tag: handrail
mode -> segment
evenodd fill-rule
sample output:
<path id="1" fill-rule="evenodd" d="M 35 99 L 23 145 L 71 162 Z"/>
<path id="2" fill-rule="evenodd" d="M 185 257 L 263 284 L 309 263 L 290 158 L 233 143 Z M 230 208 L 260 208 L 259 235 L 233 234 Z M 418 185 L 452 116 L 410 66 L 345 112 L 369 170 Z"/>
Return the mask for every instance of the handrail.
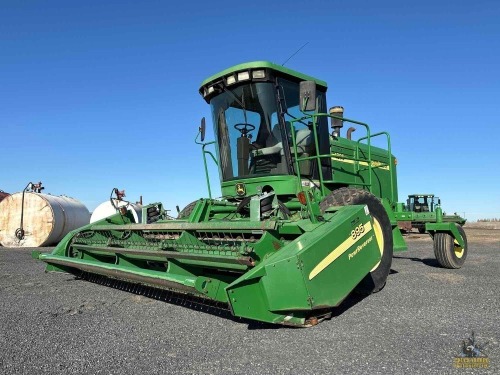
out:
<path id="1" fill-rule="evenodd" d="M 202 145 L 202 153 L 204 165 L 207 184 L 209 196 L 210 199 L 212 199 L 211 188 L 208 170 L 207 162 L 206 158 L 206 154 L 209 154 L 212 158 L 214 162 L 218 167 L 218 162 L 212 152 L 210 151 L 205 150 L 206 145 L 207 146 L 215 143 L 215 141 L 205 142 L 198 142 L 198 136 L 199 138 L 201 132 L 198 132 L 197 136 L 195 138 L 195 143 L 201 145 Z"/>
<path id="2" fill-rule="evenodd" d="M 294 123 L 313 118 L 313 133 L 316 150 L 319 150 L 319 147 L 317 133 L 317 126 L 316 117 L 325 117 L 337 119 L 350 123 L 360 125 L 366 128 L 367 134 L 366 139 L 368 140 L 367 144 L 368 148 L 368 184 L 353 182 L 352 185 L 367 186 L 369 191 L 372 192 L 372 172 L 371 149 L 371 132 L 368 124 L 354 120 L 325 113 L 316 113 L 314 114 L 307 114 L 303 117 L 291 120 L 290 122 L 294 129 L 291 133 L 292 137 L 293 152 L 294 152 L 296 172 L 300 190 L 304 191 L 301 182 L 301 177 L 299 163 L 301 161 L 316 159 L 317 163 L 319 180 L 320 180 L 320 187 L 322 195 L 325 196 L 325 187 L 321 164 L 321 159 L 326 157 L 331 158 L 332 154 L 317 155 L 306 157 L 298 157 Z M 349 160 L 353 160 L 357 163 L 356 166 L 357 170 L 359 170 L 359 163 L 361 160 L 359 157 L 359 145 L 356 148 L 356 157 Z"/>
<path id="3" fill-rule="evenodd" d="M 371 139 L 372 138 L 382 135 L 386 135 L 387 141 L 388 163 L 390 179 L 391 193 L 391 199 L 394 199 L 394 194 L 393 173 L 393 163 L 392 159 L 391 142 L 389 133 L 385 131 L 382 131 L 371 135 Z M 368 136 L 365 136 L 358 139 L 357 144 L 358 142 L 358 150 L 362 140 L 368 139 Z M 371 160 L 370 163 L 371 165 Z"/>

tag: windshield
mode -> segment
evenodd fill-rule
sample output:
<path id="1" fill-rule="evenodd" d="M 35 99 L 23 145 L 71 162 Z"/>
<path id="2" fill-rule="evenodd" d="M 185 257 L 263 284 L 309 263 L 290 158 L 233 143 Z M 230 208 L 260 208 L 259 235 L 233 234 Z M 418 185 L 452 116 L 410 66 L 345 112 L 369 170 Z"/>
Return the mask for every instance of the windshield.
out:
<path id="1" fill-rule="evenodd" d="M 214 119 L 216 139 L 218 145 L 217 149 L 222 180 L 270 174 L 288 174 L 285 162 L 283 148 L 281 144 L 281 131 L 278 125 L 277 106 L 274 84 L 267 82 L 258 82 L 231 88 L 227 88 L 220 94 L 213 98 L 210 102 Z"/>
<path id="2" fill-rule="evenodd" d="M 279 91 L 272 82 L 262 82 L 250 83 L 236 87 L 224 87 L 222 92 L 210 100 L 214 123 L 220 172 L 223 181 L 240 178 L 267 175 L 281 175 L 293 173 L 294 159 L 290 147 L 292 147 L 291 132 L 291 121 L 304 116 L 299 107 L 299 84 L 279 77 L 278 81 Z M 294 131 L 298 155 L 305 157 L 312 156 L 316 154 L 311 128 L 313 122 L 307 121 L 294 122 Z M 328 123 L 326 117 L 319 117 L 318 124 L 320 155 L 329 153 Z M 316 161 L 309 161 L 300 162 L 300 175 L 309 178 L 318 178 Z M 325 92 L 317 92 L 318 112 L 326 112 Z M 330 179 L 331 168 L 328 158 L 321 161 L 324 176 Z M 279 120 L 278 103 L 278 94 L 284 111 L 283 117 Z"/>
<path id="3" fill-rule="evenodd" d="M 430 196 L 411 196 L 409 202 L 410 200 L 410 210 L 416 212 L 433 212 L 434 210 L 434 197 Z"/>

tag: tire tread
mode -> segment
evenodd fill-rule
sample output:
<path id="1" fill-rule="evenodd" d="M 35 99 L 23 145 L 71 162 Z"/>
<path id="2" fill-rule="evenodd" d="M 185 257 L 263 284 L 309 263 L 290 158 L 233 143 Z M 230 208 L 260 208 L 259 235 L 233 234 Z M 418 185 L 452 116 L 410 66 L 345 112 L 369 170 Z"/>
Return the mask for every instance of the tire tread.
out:
<path id="1" fill-rule="evenodd" d="M 442 267 L 450 269 L 456 269 L 461 268 L 465 261 L 467 254 L 467 239 L 465 233 L 463 229 L 460 225 L 456 224 L 457 228 L 465 243 L 464 253 L 461 259 L 456 257 L 454 251 L 454 241 L 453 236 L 448 233 L 444 232 L 439 232 L 434 235 L 434 250 L 435 256 L 438 262 Z"/>

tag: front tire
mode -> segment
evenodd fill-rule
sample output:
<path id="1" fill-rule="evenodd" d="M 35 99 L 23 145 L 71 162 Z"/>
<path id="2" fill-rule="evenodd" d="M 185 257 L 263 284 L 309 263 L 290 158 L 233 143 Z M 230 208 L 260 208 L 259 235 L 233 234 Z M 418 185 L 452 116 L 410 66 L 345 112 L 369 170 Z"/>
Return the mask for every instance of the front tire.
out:
<path id="1" fill-rule="evenodd" d="M 367 275 L 358 285 L 354 290 L 361 294 L 369 294 L 377 292 L 383 288 L 385 284 L 391 268 L 393 252 L 393 244 L 392 227 L 386 211 L 379 199 L 372 194 L 364 190 L 349 188 L 340 188 L 330 193 L 320 204 L 320 210 L 324 213 L 328 207 L 335 206 L 358 205 L 367 205 L 370 213 L 373 219 L 373 227 L 379 248 L 381 251 L 381 259 Z"/>
<path id="2" fill-rule="evenodd" d="M 455 224 L 465 243 L 465 247 L 462 248 L 454 238 L 453 236 L 448 233 L 442 232 L 437 232 L 434 236 L 434 250 L 435 256 L 438 262 L 442 267 L 452 269 L 457 269 L 462 267 L 466 259 L 468 250 L 467 239 L 465 232 L 461 226 L 457 224 Z"/>

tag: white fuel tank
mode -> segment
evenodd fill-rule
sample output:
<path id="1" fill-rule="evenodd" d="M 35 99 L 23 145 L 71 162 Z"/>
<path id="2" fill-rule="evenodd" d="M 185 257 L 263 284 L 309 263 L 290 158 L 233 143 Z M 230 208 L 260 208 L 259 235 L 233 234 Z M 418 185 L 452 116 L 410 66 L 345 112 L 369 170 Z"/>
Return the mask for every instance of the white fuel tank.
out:
<path id="1" fill-rule="evenodd" d="M 90 219 L 90 224 L 115 214 L 118 212 L 113 206 L 109 200 L 100 204 L 93 212 Z M 112 199 L 116 207 L 120 207 L 127 206 L 127 208 L 132 214 L 136 223 L 140 223 L 142 215 L 142 207 L 141 205 L 115 199 Z"/>
<path id="2" fill-rule="evenodd" d="M 28 192 L 24 196 L 24 206 L 23 223 L 24 237 L 20 241 L 16 236 L 16 231 L 21 227 L 21 216 L 23 204 L 22 197 L 22 192 L 8 196 L 0 202 L 0 243 L 6 247 L 37 247 L 53 245 L 60 241 L 66 234 L 73 230 L 88 224 L 90 219 L 90 212 L 80 201 L 70 197 Z"/>

